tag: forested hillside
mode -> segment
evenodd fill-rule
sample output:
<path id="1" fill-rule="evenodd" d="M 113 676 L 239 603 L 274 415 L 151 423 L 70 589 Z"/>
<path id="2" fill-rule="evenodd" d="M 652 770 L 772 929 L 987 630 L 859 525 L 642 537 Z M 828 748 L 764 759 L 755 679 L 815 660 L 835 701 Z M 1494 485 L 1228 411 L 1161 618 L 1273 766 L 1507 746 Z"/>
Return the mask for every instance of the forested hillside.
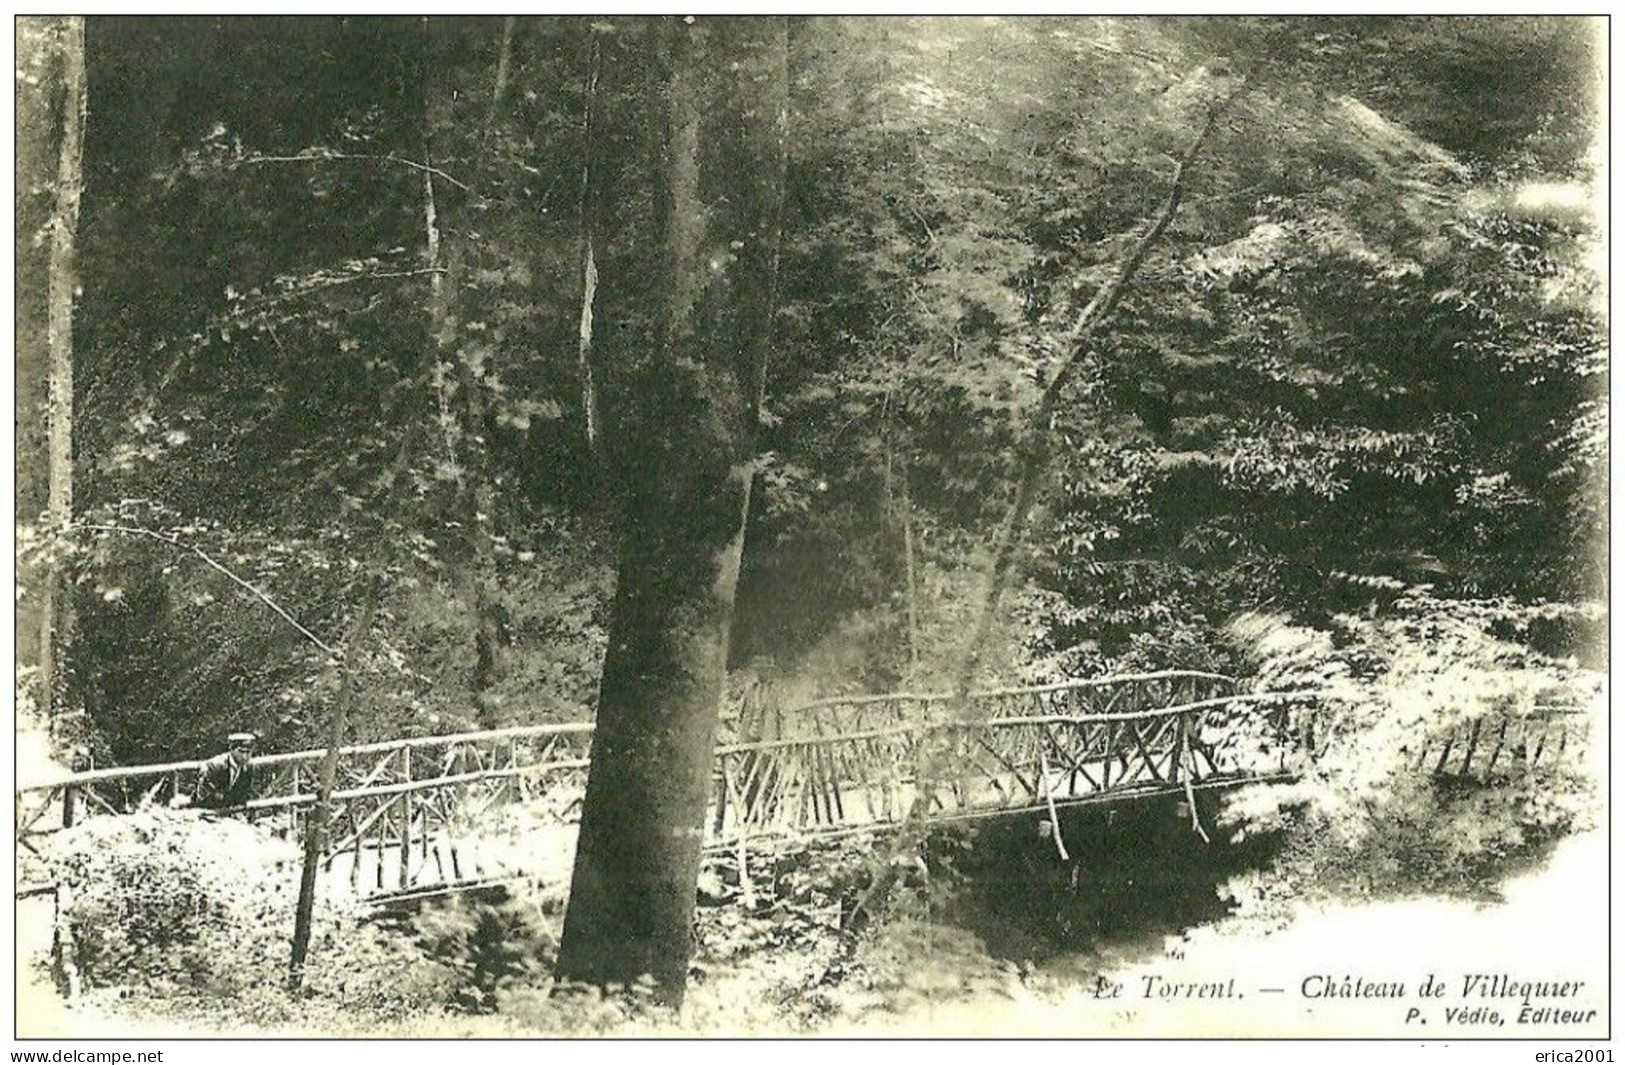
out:
<path id="1" fill-rule="evenodd" d="M 674 789 L 709 780 L 711 669 L 731 708 L 840 694 L 1026 683 L 1181 667 L 1312 684 L 1466 684 L 1489 704 L 1530 703 L 1606 663 L 1606 327 L 1592 184 L 1600 158 L 1600 39 L 1588 20 L 1560 18 L 796 18 L 750 29 L 656 18 L 101 18 L 20 22 L 17 202 L 19 699 L 58 760 L 81 768 L 208 757 L 232 731 L 255 731 L 264 752 L 595 717 L 603 689 L 638 737 L 640 701 L 696 708 L 693 728 L 627 771 Z M 1417 710 L 1409 693 L 1365 703 L 1374 744 L 1385 707 L 1456 722 L 1461 705 Z M 1009 552 L 1008 587 L 986 594 L 1001 544 Z M 1280 797 L 1241 816 L 1274 824 Z M 984 646 L 966 645 L 993 600 Z M 1328 825 L 1354 816 L 1322 795 Z"/>
<path id="2" fill-rule="evenodd" d="M 801 21 L 792 27 L 790 140 L 780 289 L 732 665 L 803 694 L 887 687 L 942 672 L 1012 481 L 1013 437 L 1058 358 L 1056 335 L 1151 215 L 1183 144 L 1221 98 L 1229 102 L 1192 172 L 1183 206 L 1071 387 L 1006 649 L 987 668 L 1003 675 L 1224 661 L 1215 630 L 1237 610 L 1266 606 L 1303 619 L 1390 603 L 1401 585 L 1536 607 L 1546 649 L 1595 655 L 1583 603 L 1601 593 L 1602 354 L 1587 216 L 1572 205 L 1593 158 L 1588 30 L 1564 21 L 935 20 Z M 580 716 L 592 711 L 615 544 L 617 410 L 651 334 L 658 249 L 641 236 L 649 213 L 646 22 L 547 20 L 519 26 L 505 97 L 489 107 L 500 26 L 478 21 L 92 21 L 76 344 L 75 520 L 155 530 L 207 551 L 333 643 L 368 567 L 383 566 L 389 584 L 357 736 Z M 237 725 L 290 749 L 316 741 L 328 690 L 320 651 L 184 549 L 90 529 L 74 539 L 76 638 L 69 697 L 102 761 L 201 754 Z M 413 461 L 411 505 L 380 513 L 375 490 L 408 423 L 428 419 L 436 437 Z M 21 185 L 20 261 L 42 259 L 50 182 Z M 45 469 L 24 451 L 18 517 L 37 528 Z M 450 380 L 422 381 L 423 352 L 448 330 L 461 367 Z M 21 417 L 38 417 L 40 378 L 24 376 Z M 592 388 L 601 464 L 589 448 L 585 387 Z M 44 291 L 23 285 L 25 342 Z M 596 276 L 584 318 L 584 251 Z"/>

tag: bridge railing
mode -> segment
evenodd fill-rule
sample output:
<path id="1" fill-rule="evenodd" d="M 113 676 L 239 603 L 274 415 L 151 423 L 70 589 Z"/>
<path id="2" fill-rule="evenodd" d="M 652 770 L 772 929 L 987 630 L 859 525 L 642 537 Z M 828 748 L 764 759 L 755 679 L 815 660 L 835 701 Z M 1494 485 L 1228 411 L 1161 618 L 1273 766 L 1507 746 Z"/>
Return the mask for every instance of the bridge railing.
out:
<path id="1" fill-rule="evenodd" d="M 897 821 L 915 804 L 930 818 L 974 817 L 1291 777 L 1308 769 L 1343 728 L 1336 697 L 1324 692 L 1235 693 L 1233 680 L 1211 674 L 1173 673 L 979 692 L 973 718 L 948 717 L 949 696 L 942 694 L 844 698 L 817 703 L 793 733 L 718 746 L 706 845 L 723 848 L 875 828 Z M 372 893 L 474 879 L 481 871 L 459 846 L 485 811 L 512 802 L 524 803 L 528 818 L 564 828 L 575 823 L 585 783 L 592 724 L 580 722 L 353 745 L 342 749 L 325 860 L 359 892 Z M 1416 769 L 1430 774 L 1488 780 L 1568 755 L 1584 740 L 1589 714 L 1549 706 L 1531 714 L 1481 717 L 1416 748 Z M 17 788 L 18 850 L 39 857 L 49 836 L 85 817 L 119 814 L 188 790 L 201 763 L 185 762 L 79 773 Z M 257 798 L 232 813 L 264 823 L 277 834 L 297 839 L 315 802 L 315 772 L 324 752 L 304 751 L 255 758 Z M 1162 698 L 1201 697 L 1155 706 Z"/>
<path id="2" fill-rule="evenodd" d="M 1480 717 L 1447 731 L 1441 738 L 1420 748 L 1416 755 L 1416 769 L 1444 778 L 1484 781 L 1517 775 L 1530 769 L 1559 762 L 1572 763 L 1591 738 L 1592 714 L 1574 706 L 1538 706 L 1530 714 L 1504 714 Z"/>
<path id="3" fill-rule="evenodd" d="M 352 880 L 369 865 L 376 879 L 388 875 L 394 887 L 406 887 L 431 861 L 460 875 L 456 841 L 480 814 L 501 802 L 564 795 L 557 814 L 561 821 L 574 816 L 568 806 L 583 789 L 592 725 L 582 722 L 435 736 L 344 746 L 337 767 L 326 858 L 329 869 L 342 858 Z M 16 788 L 16 835 L 20 850 L 41 858 L 48 837 L 88 817 L 119 815 L 191 792 L 202 761 L 93 770 Z M 256 797 L 241 807 L 220 811 L 266 825 L 275 834 L 298 839 L 314 804 L 317 772 L 325 751 L 307 750 L 252 758 Z"/>
<path id="4" fill-rule="evenodd" d="M 1240 682 L 1223 674 L 1191 670 L 1169 670 L 976 691 L 970 695 L 979 717 L 1047 714 L 1091 714 L 1138 711 L 1191 703 L 1236 693 Z M 815 736 L 830 736 L 944 718 L 951 713 L 954 693 L 937 691 L 825 697 L 789 708 L 750 706 L 743 708 L 732 732 L 736 742 Z"/>
<path id="5" fill-rule="evenodd" d="M 581 799 L 592 725 L 580 722 L 349 745 L 341 750 L 326 856 L 328 867 L 342 866 L 350 877 L 412 882 L 433 862 L 438 875 L 464 876 L 455 839 L 482 812 L 506 801 L 547 795 L 556 822 L 569 824 Z M 27 862 L 39 858 L 48 836 L 85 818 L 123 814 L 147 804 L 163 805 L 193 790 L 201 761 L 104 769 L 43 780 L 17 787 L 16 837 Z M 1231 690 L 1236 682 L 1219 674 L 1174 670 L 975 693 L 978 715 L 1130 712 Z M 736 719 L 748 740 L 847 735 L 941 718 L 949 708 L 951 695 L 942 692 L 833 697 L 774 715 L 770 730 L 760 716 Z M 315 781 L 323 750 L 306 750 L 253 758 L 256 797 L 242 808 L 224 812 L 248 818 L 287 838 L 299 838 L 315 799 Z M 715 807 L 728 809 L 727 774 L 718 773 Z M 744 797 L 754 801 L 762 782 L 740 777 Z"/>
<path id="6" fill-rule="evenodd" d="M 1000 701 L 997 712 L 971 720 L 929 720 L 880 726 L 838 735 L 810 735 L 720 747 L 707 842 L 718 847 L 859 830 L 899 820 L 916 803 L 928 818 L 953 819 L 1094 803 L 1136 795 L 1179 792 L 1295 778 L 1312 768 L 1337 735 L 1339 695 L 1315 691 L 1221 695 L 1154 709 L 1086 713 L 1018 712 L 1022 703 Z M 1488 781 L 1521 773 L 1568 753 L 1585 738 L 1589 716 L 1574 708 L 1542 707 L 1529 714 L 1484 715 L 1417 749 L 1415 769 L 1432 775 Z M 1024 701 L 1032 692 L 1008 693 Z"/>
<path id="7" fill-rule="evenodd" d="M 1293 770 L 1293 730 L 1323 707 L 1312 693 L 1224 695 L 1149 709 L 1054 713 L 1043 700 L 1051 689 L 1021 689 L 993 695 L 991 713 L 968 720 L 918 720 L 832 735 L 810 735 L 720 747 L 709 836 L 716 845 L 745 838 L 790 837 L 871 826 L 897 820 L 914 804 L 922 803 L 927 817 L 969 816 L 1099 801 L 1108 796 L 1202 787 L 1284 775 Z M 1258 734 L 1276 738 L 1256 753 L 1226 742 L 1238 718 L 1254 718 Z"/>

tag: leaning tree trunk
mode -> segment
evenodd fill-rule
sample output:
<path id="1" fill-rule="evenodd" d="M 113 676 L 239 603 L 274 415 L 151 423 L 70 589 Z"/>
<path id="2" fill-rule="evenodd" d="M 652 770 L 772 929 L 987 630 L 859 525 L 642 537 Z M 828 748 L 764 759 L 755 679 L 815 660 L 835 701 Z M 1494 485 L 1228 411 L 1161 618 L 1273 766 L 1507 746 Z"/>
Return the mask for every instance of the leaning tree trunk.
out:
<path id="1" fill-rule="evenodd" d="M 47 431 L 48 479 L 48 523 L 54 536 L 65 536 L 73 516 L 72 434 L 74 403 L 72 325 L 77 282 L 76 245 L 80 201 L 83 187 L 82 161 L 86 92 L 83 17 L 65 19 L 62 48 L 62 130 L 56 178 L 56 206 L 53 218 L 49 266 L 47 341 L 49 360 Z M 40 613 L 39 660 L 39 688 L 42 705 L 54 734 L 59 731 L 67 712 L 65 661 L 73 627 L 72 595 L 59 561 L 45 575 Z"/>
<path id="2" fill-rule="evenodd" d="M 635 377 L 626 418 L 617 417 L 615 449 L 625 497 L 623 545 L 600 690 L 595 739 L 558 968 L 561 978 L 603 985 L 653 977 L 664 1001 L 679 1003 L 686 983 L 702 832 L 754 463 L 754 432 L 763 389 L 776 282 L 787 117 L 786 28 L 783 19 L 721 19 L 662 26 L 665 74 L 658 229 L 665 249 L 663 331 L 658 353 Z"/>
<path id="3" fill-rule="evenodd" d="M 1177 161 L 1170 186 L 1146 230 L 1137 239 L 1110 278 L 1077 315 L 1061 339 L 1062 358 L 1033 411 L 1018 449 L 1019 471 L 1015 495 L 996 538 L 983 595 L 957 663 L 949 713 L 962 721 L 969 714 L 970 696 L 1003 595 L 1010 582 L 1019 550 L 1051 456 L 1051 437 L 1063 390 L 1091 351 L 1098 330 L 1110 318 L 1147 257 L 1164 235 L 1182 200 L 1187 173 L 1226 107 L 1234 100 L 1233 95 L 1211 104 L 1197 133 Z M 926 812 L 922 801 L 911 803 L 888 849 L 877 850 L 872 860 L 869 886 L 846 915 L 841 948 L 829 972 L 837 970 L 850 956 L 856 933 L 880 899 L 887 897 L 895 874 L 895 858 L 917 845 Z M 922 780 L 936 780 L 950 770 L 951 744 L 923 750 L 917 774 Z"/>

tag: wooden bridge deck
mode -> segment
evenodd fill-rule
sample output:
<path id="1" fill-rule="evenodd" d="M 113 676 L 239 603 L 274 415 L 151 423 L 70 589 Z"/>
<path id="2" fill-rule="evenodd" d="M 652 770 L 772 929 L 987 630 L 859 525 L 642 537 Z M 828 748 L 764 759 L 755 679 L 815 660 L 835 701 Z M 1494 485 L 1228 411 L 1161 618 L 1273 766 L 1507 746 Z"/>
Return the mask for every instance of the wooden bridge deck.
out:
<path id="1" fill-rule="evenodd" d="M 718 750 L 705 844 L 727 850 L 792 845 L 807 838 L 880 830 L 899 821 L 915 803 L 930 820 L 962 820 L 1290 778 L 1317 754 L 1328 732 L 1319 720 L 1330 704 L 1313 692 L 1240 693 L 1229 678 L 1190 670 L 976 693 L 965 712 L 954 713 L 949 695 L 932 693 L 826 699 L 789 712 L 749 711 L 728 721 Z M 569 723 L 362 744 L 343 748 L 325 855 L 327 890 L 373 897 L 438 890 L 524 874 L 567 876 L 588 762 L 592 724 Z M 86 817 L 117 815 L 181 794 L 195 777 L 199 762 L 98 770 L 18 787 L 16 828 L 22 867 L 44 868 L 52 835 Z M 1575 713 L 1553 712 L 1475 723 L 1416 757 L 1419 771 L 1486 779 L 1565 748 L 1584 719 Z M 299 838 L 315 801 L 313 784 L 321 750 L 256 757 L 259 797 L 234 813 L 289 839 Z"/>

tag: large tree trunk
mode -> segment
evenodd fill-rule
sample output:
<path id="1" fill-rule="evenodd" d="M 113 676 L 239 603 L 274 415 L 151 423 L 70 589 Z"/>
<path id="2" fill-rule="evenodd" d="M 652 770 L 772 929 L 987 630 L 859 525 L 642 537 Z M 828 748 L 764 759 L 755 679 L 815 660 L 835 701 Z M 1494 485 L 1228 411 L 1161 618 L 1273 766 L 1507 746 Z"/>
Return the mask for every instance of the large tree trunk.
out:
<path id="1" fill-rule="evenodd" d="M 49 364 L 47 421 L 48 489 L 48 525 L 54 535 L 65 536 L 73 517 L 73 473 L 72 440 L 74 403 L 72 327 L 77 278 L 75 253 L 80 201 L 83 187 L 82 160 L 86 94 L 83 18 L 71 16 L 62 26 L 62 130 L 56 178 L 56 205 L 52 222 L 49 266 L 47 341 Z M 60 563 L 53 563 L 43 582 L 39 626 L 39 688 L 42 707 L 54 733 L 59 733 L 67 712 L 66 661 L 73 625 L 71 591 Z"/>
<path id="2" fill-rule="evenodd" d="M 787 112 L 786 29 L 782 19 L 721 19 L 665 25 L 661 46 L 666 68 L 659 230 L 666 250 L 666 303 L 660 349 L 628 392 L 638 397 L 614 435 L 626 496 L 623 545 L 601 685 L 593 753 L 559 963 L 560 977 L 602 985 L 652 976 L 666 1002 L 680 1002 L 686 981 L 702 832 L 754 463 L 754 431 L 763 388 L 776 282 Z"/>

